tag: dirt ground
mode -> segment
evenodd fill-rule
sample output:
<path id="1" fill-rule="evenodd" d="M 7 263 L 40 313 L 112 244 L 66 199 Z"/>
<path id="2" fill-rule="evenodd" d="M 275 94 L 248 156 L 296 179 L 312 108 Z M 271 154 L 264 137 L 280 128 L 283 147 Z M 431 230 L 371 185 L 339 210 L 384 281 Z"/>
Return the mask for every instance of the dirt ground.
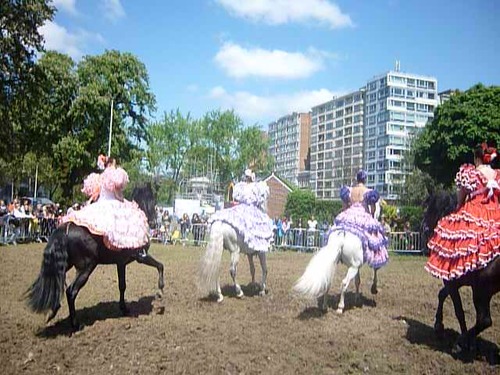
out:
<path id="1" fill-rule="evenodd" d="M 304 269 L 312 255 L 292 252 L 271 253 L 268 257 L 269 276 L 268 281 L 269 293 L 266 297 L 252 296 L 252 288 L 244 286 L 250 281 L 248 263 L 243 257 L 239 269 L 239 281 L 250 296 L 240 299 L 233 297 L 230 283 L 228 255 L 224 254 L 222 276 L 223 293 L 227 296 L 222 304 L 200 298 L 195 286 L 196 271 L 203 248 L 153 245 L 150 253 L 165 264 L 166 287 L 162 303 L 153 300 L 157 279 L 156 270 L 136 263 L 128 265 L 126 298 L 131 311 L 130 316 L 122 317 L 119 312 L 116 267 L 103 265 L 96 269 L 76 301 L 78 316 L 85 328 L 70 337 L 65 300 L 54 323 L 46 327 L 43 316 L 28 312 L 21 295 L 36 277 L 41 263 L 43 244 L 0 247 L 0 367 L 3 374 L 44 374 L 48 373 L 81 374 L 155 374 L 356 374 L 360 373 L 449 374 L 467 373 L 484 374 L 500 374 L 498 347 L 500 340 L 500 297 L 495 296 L 491 305 L 493 326 L 481 335 L 476 358 L 469 362 L 456 359 L 451 354 L 452 343 L 457 337 L 458 326 L 449 299 L 445 305 L 445 340 L 439 340 L 434 336 L 432 327 L 440 282 L 427 274 L 423 269 L 425 258 L 418 256 L 392 256 L 391 262 L 379 272 L 379 293 L 375 299 L 369 294 L 371 273 L 369 268 L 362 269 L 363 306 L 354 308 L 352 292 L 347 295 L 345 314 L 340 316 L 331 308 L 327 314 L 320 314 L 314 303 L 296 299 L 289 291 Z M 330 293 L 332 307 L 336 307 L 341 277 L 345 275 L 346 267 L 340 266 Z M 470 290 L 463 289 L 462 293 L 468 324 L 473 323 L 474 315 Z"/>

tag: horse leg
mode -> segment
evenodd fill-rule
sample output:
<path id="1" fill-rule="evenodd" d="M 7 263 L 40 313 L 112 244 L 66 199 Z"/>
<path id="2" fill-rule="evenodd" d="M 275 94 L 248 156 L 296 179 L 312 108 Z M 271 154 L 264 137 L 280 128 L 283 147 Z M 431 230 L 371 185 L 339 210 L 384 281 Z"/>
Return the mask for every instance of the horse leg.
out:
<path id="1" fill-rule="evenodd" d="M 260 297 L 266 295 L 267 291 L 267 261 L 266 252 L 258 252 L 258 255 L 261 267 L 262 273 L 262 279 L 261 290 L 259 293 Z"/>
<path id="2" fill-rule="evenodd" d="M 255 266 L 253 258 L 253 254 L 248 254 L 247 252 L 247 256 L 249 263 L 250 271 L 252 280 L 252 284 L 256 283 L 255 282 Z"/>
<path id="3" fill-rule="evenodd" d="M 371 293 L 374 295 L 376 295 L 378 292 L 377 284 L 378 282 L 377 273 L 378 269 L 374 269 L 373 278 L 371 289 Z"/>
<path id="4" fill-rule="evenodd" d="M 117 264 L 117 270 L 119 285 L 120 297 L 119 306 L 121 311 L 123 315 L 127 315 L 128 313 L 128 309 L 125 302 L 126 279 L 126 264 L 124 263 L 119 263 L 121 264 Z"/>
<path id="5" fill-rule="evenodd" d="M 355 277 L 355 286 L 356 290 L 355 299 L 355 304 L 357 307 L 360 303 L 360 285 L 361 281 L 360 279 L 360 275 L 359 270 Z"/>
<path id="6" fill-rule="evenodd" d="M 156 268 L 158 272 L 158 295 L 160 298 L 163 294 L 164 284 L 164 268 L 163 264 L 155 259 L 150 255 L 146 253 L 146 256 L 138 255 L 140 256 L 135 257 L 135 259 L 138 263 L 147 265 Z"/>
<path id="7" fill-rule="evenodd" d="M 346 277 L 344 278 L 342 282 L 342 286 L 340 298 L 337 310 L 335 311 L 339 314 L 342 314 L 345 306 L 344 301 L 344 296 L 347 289 L 351 281 L 356 275 L 359 271 L 358 267 L 351 266 L 348 270 Z"/>
<path id="8" fill-rule="evenodd" d="M 463 309 L 461 298 L 459 292 L 458 285 L 455 281 L 451 281 L 447 283 L 448 292 L 453 302 L 456 317 L 459 323 L 462 336 L 467 330 L 465 316 Z"/>
<path id="9" fill-rule="evenodd" d="M 468 351 L 474 348 L 475 338 L 483 331 L 491 326 L 492 324 L 490 309 L 491 294 L 488 287 L 476 285 L 473 288 L 473 300 L 476 312 L 476 325 L 460 336 L 457 344 L 456 351 L 460 352 L 464 349 Z"/>
<path id="10" fill-rule="evenodd" d="M 233 280 L 234 288 L 235 286 L 236 297 L 241 298 L 244 296 L 243 292 L 239 284 L 237 283 L 236 278 L 237 268 L 239 260 L 239 256 L 240 256 L 239 252 L 234 252 L 232 253 L 231 254 L 231 259 L 230 274 Z"/>
<path id="11" fill-rule="evenodd" d="M 438 294 L 438 306 L 436 312 L 435 319 L 434 330 L 438 337 L 442 337 L 444 333 L 443 316 L 443 308 L 444 302 L 449 293 L 447 286 L 445 284 Z"/>
<path id="12" fill-rule="evenodd" d="M 75 331 L 81 328 L 78 323 L 76 318 L 75 303 L 76 298 L 80 290 L 86 283 L 90 275 L 96 267 L 96 264 L 91 264 L 85 269 L 81 270 L 77 269 L 77 273 L 74 280 L 66 290 L 66 295 L 69 309 L 70 317 L 70 322 L 72 327 Z"/>

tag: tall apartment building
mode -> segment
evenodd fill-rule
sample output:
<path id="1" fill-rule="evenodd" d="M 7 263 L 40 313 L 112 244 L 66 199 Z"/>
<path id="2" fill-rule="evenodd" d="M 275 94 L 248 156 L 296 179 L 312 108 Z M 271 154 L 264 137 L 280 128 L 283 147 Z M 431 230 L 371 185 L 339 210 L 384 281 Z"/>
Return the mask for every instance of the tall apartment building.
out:
<path id="1" fill-rule="evenodd" d="M 311 161 L 310 186 L 318 198 L 323 199 L 338 198 L 341 185 L 351 185 L 353 178 L 358 170 L 363 167 L 363 132 L 364 110 L 364 88 L 319 105 L 312 108 L 311 133 Z"/>
<path id="2" fill-rule="evenodd" d="M 437 83 L 436 78 L 401 72 L 397 69 L 368 80 L 365 93 L 364 154 L 364 164 L 368 174 L 368 185 L 377 189 L 383 197 L 390 200 L 398 198 L 407 172 L 404 163 L 405 152 L 409 149 L 412 137 L 433 118 L 433 111 L 438 104 Z"/>
<path id="3" fill-rule="evenodd" d="M 295 113 L 284 116 L 276 121 L 269 124 L 268 134 L 270 142 L 269 152 L 275 159 L 274 172 L 279 176 L 299 186 L 299 174 L 309 168 L 309 153 L 310 139 L 311 117 L 311 113 Z"/>

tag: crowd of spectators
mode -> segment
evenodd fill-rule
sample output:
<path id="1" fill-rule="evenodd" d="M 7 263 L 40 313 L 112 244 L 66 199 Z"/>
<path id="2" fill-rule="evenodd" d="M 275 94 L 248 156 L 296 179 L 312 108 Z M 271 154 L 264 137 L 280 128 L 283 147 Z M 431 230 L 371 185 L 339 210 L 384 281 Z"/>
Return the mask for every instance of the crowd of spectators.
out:
<path id="1" fill-rule="evenodd" d="M 205 241 L 206 229 L 208 218 L 204 210 L 201 214 L 194 213 L 191 217 L 186 213 L 179 217 L 175 212 L 170 213 L 168 209 L 157 206 L 156 209 L 156 227 L 152 229 L 152 237 L 165 244 L 173 244 L 180 242 L 183 244 L 192 239 L 196 247 Z"/>
<path id="2" fill-rule="evenodd" d="M 15 197 L 11 202 L 7 203 L 3 200 L 0 200 L 0 242 L 5 243 L 15 243 L 20 239 L 28 241 L 29 240 L 46 241 L 52 232 L 57 226 L 59 217 L 63 215 L 63 211 L 58 203 L 41 205 L 41 203 L 36 203 L 33 207 L 32 200 Z"/>

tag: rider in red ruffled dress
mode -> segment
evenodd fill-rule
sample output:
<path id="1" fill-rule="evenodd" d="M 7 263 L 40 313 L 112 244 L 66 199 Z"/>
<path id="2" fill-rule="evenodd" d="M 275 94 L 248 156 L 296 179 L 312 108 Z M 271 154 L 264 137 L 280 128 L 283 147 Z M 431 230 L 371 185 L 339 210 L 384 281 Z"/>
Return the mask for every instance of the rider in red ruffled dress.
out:
<path id="1" fill-rule="evenodd" d="M 80 210 L 74 211 L 62 218 L 62 222 L 72 222 L 77 225 L 86 227 L 92 233 L 103 237 L 105 246 L 112 250 L 133 249 L 143 248 L 149 241 L 149 228 L 146 216 L 136 203 L 123 198 L 123 190 L 129 181 L 127 173 L 121 167 L 117 167 L 114 159 L 99 155 L 98 166 L 101 170 L 105 166 L 105 170 L 100 174 L 92 173 L 85 179 L 82 191 L 90 198 L 88 204 Z M 95 203 L 90 204 L 93 200 Z"/>
<path id="2" fill-rule="evenodd" d="M 495 149 L 483 144 L 474 151 L 475 166 L 467 164 L 461 166 L 455 180 L 458 189 L 458 202 L 457 211 L 441 219 L 436 226 L 433 237 L 429 240 L 430 258 L 424 268 L 433 275 L 442 279 L 448 280 L 459 278 L 467 272 L 483 268 L 500 253 L 500 170 L 492 169 L 490 165 L 497 154 Z"/>

